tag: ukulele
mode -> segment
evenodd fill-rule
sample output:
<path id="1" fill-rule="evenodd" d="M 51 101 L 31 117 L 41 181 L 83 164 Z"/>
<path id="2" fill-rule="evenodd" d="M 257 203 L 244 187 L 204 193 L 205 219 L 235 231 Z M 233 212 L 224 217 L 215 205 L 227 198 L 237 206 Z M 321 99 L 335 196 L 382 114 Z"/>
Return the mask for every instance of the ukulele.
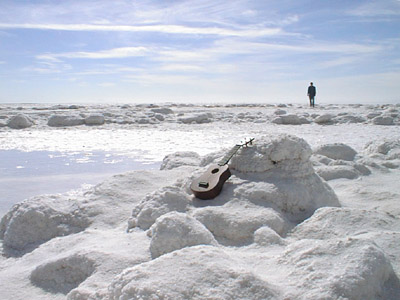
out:
<path id="1" fill-rule="evenodd" d="M 192 191 L 196 197 L 203 200 L 207 200 L 212 199 L 219 195 L 225 182 L 231 175 L 228 165 L 228 163 L 240 148 L 244 146 L 251 145 L 254 139 L 253 137 L 249 140 L 241 144 L 236 144 L 222 159 L 219 163 L 210 166 L 204 174 L 198 178 L 193 181 L 190 187 Z"/>

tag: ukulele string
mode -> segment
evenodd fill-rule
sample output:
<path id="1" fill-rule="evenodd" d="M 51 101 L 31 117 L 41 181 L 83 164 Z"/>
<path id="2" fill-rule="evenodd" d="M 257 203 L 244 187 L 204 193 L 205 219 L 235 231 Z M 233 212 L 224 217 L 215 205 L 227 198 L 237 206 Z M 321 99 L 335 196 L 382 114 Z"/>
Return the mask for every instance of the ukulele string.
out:
<path id="1" fill-rule="evenodd" d="M 227 164 L 229 161 L 241 147 L 243 145 L 235 145 L 230 151 L 228 154 L 224 156 L 222 160 L 217 164 L 221 166 L 222 166 Z"/>
<path id="2" fill-rule="evenodd" d="M 221 160 L 218 164 L 220 166 L 226 165 L 230 160 L 242 146 L 247 146 L 249 143 L 251 146 L 254 139 L 255 138 L 252 138 L 248 141 L 243 142 L 245 143 L 240 144 L 236 144 Z"/>

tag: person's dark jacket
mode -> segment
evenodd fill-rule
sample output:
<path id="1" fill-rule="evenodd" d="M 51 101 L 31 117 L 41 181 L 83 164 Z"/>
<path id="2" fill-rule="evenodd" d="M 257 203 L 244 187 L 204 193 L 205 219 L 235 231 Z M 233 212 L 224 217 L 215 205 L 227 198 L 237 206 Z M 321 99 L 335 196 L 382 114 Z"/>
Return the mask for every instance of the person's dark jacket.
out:
<path id="1" fill-rule="evenodd" d="M 308 89 L 308 95 L 314 97 L 316 94 L 316 90 L 315 86 L 309 86 Z"/>

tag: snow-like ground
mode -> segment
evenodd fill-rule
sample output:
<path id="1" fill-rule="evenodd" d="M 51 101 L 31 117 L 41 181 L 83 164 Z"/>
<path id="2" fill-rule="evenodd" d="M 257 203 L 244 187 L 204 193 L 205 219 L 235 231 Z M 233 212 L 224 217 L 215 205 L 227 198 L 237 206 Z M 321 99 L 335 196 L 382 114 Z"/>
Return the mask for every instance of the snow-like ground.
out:
<path id="1" fill-rule="evenodd" d="M 96 182 L 113 173 L 142 169 L 113 176 L 94 186 L 86 185 L 62 194 L 52 194 L 51 182 L 41 185 L 41 192 L 11 208 L 0 223 L 0 235 L 3 255 L 0 259 L 0 299 L 328 299 L 400 299 L 400 205 L 400 105 L 322 105 L 313 109 L 299 105 L 89 105 L 0 105 L 0 183 L 22 195 L 25 186 L 41 175 L 47 180 L 55 176 L 67 176 L 65 186 L 74 177 L 77 185 Z M 230 163 L 232 176 L 225 184 L 222 192 L 215 200 L 203 201 L 194 198 L 189 188 L 191 181 L 203 173 L 208 164 L 218 160 L 234 145 L 247 137 L 255 137 L 254 145 L 240 150 Z M 39 169 L 29 171 L 29 178 L 20 174 L 36 163 Z M 53 167 L 39 175 L 40 166 L 52 163 Z M 33 153 L 41 159 L 17 161 Z M 136 163 L 154 164 L 152 169 Z M 2 194 L 0 202 L 11 204 Z M 160 171 L 154 169 L 163 160 Z"/>

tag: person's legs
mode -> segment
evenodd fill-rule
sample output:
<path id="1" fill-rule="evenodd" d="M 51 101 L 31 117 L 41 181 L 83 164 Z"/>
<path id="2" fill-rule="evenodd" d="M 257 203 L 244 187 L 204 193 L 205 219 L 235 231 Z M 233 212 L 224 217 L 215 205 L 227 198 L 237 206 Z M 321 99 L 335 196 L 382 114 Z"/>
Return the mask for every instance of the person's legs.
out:
<path id="1" fill-rule="evenodd" d="M 310 106 L 311 107 L 313 105 L 312 102 L 313 97 L 310 95 L 309 94 Z"/>
<path id="2" fill-rule="evenodd" d="M 312 104 L 312 107 L 314 107 L 315 103 L 315 97 L 312 97 L 312 102 L 311 100 Z"/>

